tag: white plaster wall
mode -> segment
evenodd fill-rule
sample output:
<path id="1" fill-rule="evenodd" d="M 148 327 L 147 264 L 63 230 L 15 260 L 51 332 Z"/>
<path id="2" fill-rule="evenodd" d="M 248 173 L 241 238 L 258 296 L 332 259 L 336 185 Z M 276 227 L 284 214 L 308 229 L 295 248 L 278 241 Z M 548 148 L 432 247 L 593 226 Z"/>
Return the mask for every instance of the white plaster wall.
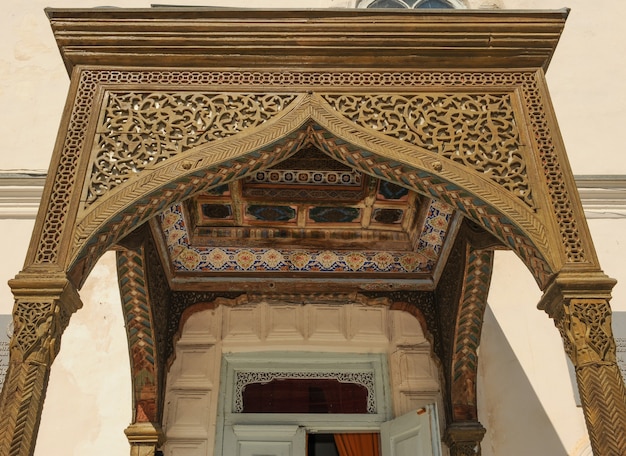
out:
<path id="1" fill-rule="evenodd" d="M 81 456 L 85 454 L 97 455 L 128 454 L 128 443 L 123 433 L 124 428 L 131 422 L 131 396 L 130 367 L 115 266 L 115 253 L 109 252 L 99 261 L 80 293 L 85 306 L 74 315 L 62 339 L 61 350 L 53 365 L 36 448 L 35 456 L 62 455 Z M 0 284 L 0 314 L 11 314 L 13 305 L 13 298 L 6 281 L 16 275 L 22 267 L 34 221 L 2 219 L 0 223 L 0 248 L 3 254 L 0 269 L 2 280 Z"/>
<path id="2" fill-rule="evenodd" d="M 270 8 L 302 8 L 351 7 L 355 0 L 300 0 L 296 2 L 289 0 L 257 0 L 253 2 L 241 0 L 165 0 L 161 2 L 148 0 L 61 0 L 51 2 L 47 0 L 30 0 L 26 2 L 10 1 L 3 3 L 3 13 L 0 17 L 0 112 L 0 136 L 3 140 L 0 150 L 0 170 L 13 169 L 47 169 L 64 105 L 69 78 L 63 65 L 44 10 L 45 7 L 68 8 L 85 8 L 105 6 L 133 8 L 138 7 L 149 8 L 151 4 Z"/>
<path id="3" fill-rule="evenodd" d="M 560 336 L 547 315 L 534 307 L 541 296 L 532 278 L 518 259 L 511 252 L 498 252 L 481 343 L 479 363 L 479 417 L 487 429 L 483 447 L 483 456 L 506 454 L 573 455 L 590 454 L 587 435 L 581 408 L 576 405 L 574 374 L 564 353 Z M 564 3 L 560 0 L 502 0 L 502 6 L 508 8 L 572 8 L 562 37 L 547 74 L 552 98 L 574 174 L 626 174 L 626 162 L 622 157 L 623 148 L 619 141 L 619 132 L 626 119 L 624 82 L 626 78 L 626 66 L 615 52 L 626 45 L 626 31 L 621 20 L 626 12 L 626 2 L 593 2 L 574 0 Z M 626 219 L 592 219 L 589 223 L 602 267 L 609 276 L 619 279 L 613 293 L 614 327 L 617 335 L 626 336 L 626 270 L 623 265 L 626 249 L 623 234 L 626 230 Z"/>
<path id="4" fill-rule="evenodd" d="M 586 433 L 582 410 L 575 405 L 574 392 L 560 335 L 546 314 L 535 307 L 541 295 L 531 275 L 515 255 L 509 252 L 497 252 L 494 271 L 479 353 L 479 379 L 478 383 L 479 419 L 487 429 L 483 445 L 483 456 L 530 454 L 542 456 L 569 456 L 571 450 Z"/>
<path id="5" fill-rule="evenodd" d="M 2 261 L 0 261 L 0 314 L 11 314 L 13 307 L 13 296 L 7 283 L 8 280 L 12 278 L 22 269 L 31 234 L 34 224 L 34 220 L 0 219 L 0 247 L 2 254 Z"/>

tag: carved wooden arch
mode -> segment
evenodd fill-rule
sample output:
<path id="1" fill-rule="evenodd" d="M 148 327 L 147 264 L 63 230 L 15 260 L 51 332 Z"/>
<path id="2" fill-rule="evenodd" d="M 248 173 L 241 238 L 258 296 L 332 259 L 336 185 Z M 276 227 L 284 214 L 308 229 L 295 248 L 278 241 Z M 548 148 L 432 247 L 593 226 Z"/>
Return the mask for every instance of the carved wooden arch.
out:
<path id="1" fill-rule="evenodd" d="M 514 249 L 532 271 L 545 295 L 540 304 L 556 322 L 575 368 L 594 453 L 603 455 L 626 454 L 626 393 L 615 358 L 615 346 L 610 327 L 610 291 L 614 283 L 600 270 L 559 134 L 543 77 L 568 12 L 484 12 L 467 11 L 399 13 L 393 12 L 310 11 L 288 12 L 187 10 L 48 10 L 65 63 L 72 74 L 70 92 L 24 271 L 10 283 L 16 300 L 10 367 L 0 401 L 0 456 L 32 454 L 50 367 L 70 314 L 81 306 L 75 290 L 95 260 L 124 233 L 163 210 L 168 201 L 181 201 L 200 188 L 211 166 L 188 160 L 195 152 L 175 151 L 151 172 L 138 171 L 137 176 L 94 203 L 86 188 L 94 162 L 92 152 L 101 148 L 94 139 L 107 130 L 101 110 L 114 92 L 150 91 L 165 92 L 173 88 L 187 93 L 296 94 L 301 98 L 337 107 L 310 114 L 281 142 L 246 145 L 228 169 L 235 174 L 214 176 L 219 182 L 245 174 L 241 168 L 259 166 L 254 154 L 266 160 L 289 155 L 307 137 L 340 161 L 449 202 Z M 398 101 L 407 94 L 462 94 L 466 99 L 462 115 L 479 95 L 508 99 L 511 115 L 504 117 L 520 134 L 497 143 L 492 152 L 520 150 L 526 177 L 511 171 L 500 174 L 498 166 L 472 164 L 462 149 L 447 157 L 420 143 L 420 134 L 407 141 L 404 132 L 397 135 L 389 125 L 408 123 L 394 109 L 376 134 L 363 134 L 373 126 L 358 113 L 349 113 L 338 96 L 347 94 L 361 106 L 369 104 L 363 97 L 393 94 Z M 129 440 L 139 446 L 159 441 L 158 431 L 136 426 L 129 430 Z M 343 125 L 360 139 L 344 138 L 325 123 L 323 114 Z M 223 142 L 249 141 L 249 132 L 240 132 Z M 156 185 L 152 190 L 138 187 L 148 174 Z M 453 119 L 446 133 L 450 145 L 456 132 Z M 172 176 L 158 176 L 158 170 L 176 169 Z M 453 441 L 462 442 L 463 429 L 459 429 Z M 456 33 L 441 34 L 442 23 Z M 479 128 L 477 144 L 485 143 Z M 527 188 L 520 190 L 519 183 L 527 179 Z M 380 97 L 372 106 L 386 105 Z M 481 150 L 477 156 L 483 158 L 490 153 Z M 125 189 L 132 197 L 119 197 Z"/>
<path id="2" fill-rule="evenodd" d="M 380 111 L 380 116 L 396 117 L 398 125 L 394 131 L 371 134 L 368 119 L 352 121 L 339 105 L 346 102 L 379 105 L 377 93 L 307 94 L 266 94 L 286 105 L 279 113 L 261 124 L 245 129 L 219 141 L 194 138 L 193 147 L 171 156 L 164 155 L 151 157 L 157 164 L 141 164 L 144 158 L 105 149 L 95 152 L 87 165 L 82 204 L 76 226 L 71 256 L 74 282 L 80 283 L 100 255 L 119 239 L 160 210 L 196 193 L 245 176 L 284 160 L 308 143 L 313 143 L 335 159 L 363 172 L 449 203 L 498 238 L 521 257 L 543 288 L 556 267 L 548 262 L 550 255 L 546 224 L 548 217 L 538 217 L 530 182 L 534 173 L 531 153 L 525 153 L 518 137 L 525 133 L 513 128 L 522 121 L 514 117 L 510 94 L 458 93 L 452 85 L 444 92 L 416 91 L 384 94 L 390 109 Z M 426 128 L 410 128 L 410 115 L 434 116 L 432 112 L 418 112 L 420 103 L 429 104 L 428 109 L 437 108 L 436 103 L 443 103 L 446 111 L 457 109 L 464 127 L 475 130 L 462 139 L 461 147 L 478 149 L 484 146 L 479 130 L 489 128 L 493 130 L 482 136 L 492 136 L 489 146 L 493 148 L 499 143 L 514 149 L 514 154 L 503 148 L 493 151 L 494 160 L 463 160 L 456 151 L 428 150 L 413 143 L 428 145 L 434 139 L 427 130 L 448 130 L 455 127 L 450 121 L 444 123 L 432 118 Z M 152 92 L 144 99 L 141 94 L 129 94 L 136 104 L 150 104 L 149 115 L 158 116 L 153 99 L 174 97 L 211 99 L 229 94 L 233 99 L 261 97 L 253 93 L 226 92 L 218 94 Z M 117 154 L 116 161 L 127 160 L 136 172 L 114 176 L 118 182 L 102 171 L 101 158 L 112 153 Z M 101 123 L 97 127 L 99 148 L 106 141 L 120 141 L 119 137 L 128 136 L 127 143 L 134 141 L 134 135 L 111 128 L 109 116 L 101 115 Z M 119 114 L 120 108 L 115 106 L 118 116 L 113 119 L 115 124 L 126 125 L 142 114 L 140 110 Z M 504 108 L 471 126 L 467 120 L 481 115 L 480 109 L 493 109 Z M 249 119 L 241 112 L 215 114 L 237 116 L 242 123 L 255 121 L 258 111 L 251 111 Z M 176 150 L 165 137 L 156 147 L 163 150 Z M 393 137 L 401 134 L 413 134 L 415 143 Z M 153 137 L 154 131 L 138 129 L 137 133 Z M 497 122 L 503 125 L 502 137 L 498 137 Z M 444 140 L 437 149 L 450 148 Z M 178 141 L 184 141 L 188 132 L 183 131 Z M 492 168 L 498 168 L 498 174 L 488 174 Z M 395 110 L 406 112 L 404 120 Z M 109 95 L 108 100 L 122 97 Z M 502 192 L 501 184 L 509 191 Z"/>

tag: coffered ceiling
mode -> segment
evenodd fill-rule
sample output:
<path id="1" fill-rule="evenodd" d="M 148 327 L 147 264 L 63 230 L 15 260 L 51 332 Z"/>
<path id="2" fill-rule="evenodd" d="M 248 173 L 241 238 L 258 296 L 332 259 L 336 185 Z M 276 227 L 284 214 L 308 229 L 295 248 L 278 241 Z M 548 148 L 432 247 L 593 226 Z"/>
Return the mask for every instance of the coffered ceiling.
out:
<path id="1" fill-rule="evenodd" d="M 245 178 L 215 188 L 169 208 L 152 223 L 153 232 L 159 240 L 162 263 L 166 265 L 173 288 L 246 288 L 258 280 L 286 280 L 306 277 L 313 282 L 363 289 L 434 289 L 459 221 L 452 208 L 446 204 L 424 197 L 397 185 L 362 173 L 332 159 L 314 146 L 310 144 L 286 160 Z"/>

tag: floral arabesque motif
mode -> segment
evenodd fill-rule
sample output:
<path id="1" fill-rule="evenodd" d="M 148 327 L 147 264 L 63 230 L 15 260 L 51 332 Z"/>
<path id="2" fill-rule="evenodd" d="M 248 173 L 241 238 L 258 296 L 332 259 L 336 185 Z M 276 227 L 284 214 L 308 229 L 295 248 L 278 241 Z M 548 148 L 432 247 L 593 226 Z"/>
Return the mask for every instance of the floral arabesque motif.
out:
<path id="1" fill-rule="evenodd" d="M 120 185 L 147 167 L 154 165 L 198 145 L 225 138 L 261 124 L 279 113 L 297 97 L 290 94 L 248 94 L 226 93 L 166 92 L 145 93 L 141 92 L 110 92 L 101 116 L 95 143 L 96 150 L 92 159 L 92 166 L 86 198 L 86 205 L 91 204 L 108 191 Z"/>

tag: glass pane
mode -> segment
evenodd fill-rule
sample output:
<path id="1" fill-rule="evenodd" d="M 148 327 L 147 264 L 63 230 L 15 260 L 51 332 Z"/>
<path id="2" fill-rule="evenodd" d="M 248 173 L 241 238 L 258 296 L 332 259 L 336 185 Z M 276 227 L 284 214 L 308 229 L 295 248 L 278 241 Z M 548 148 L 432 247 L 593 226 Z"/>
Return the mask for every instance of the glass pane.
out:
<path id="1" fill-rule="evenodd" d="M 430 8 L 435 9 L 453 9 L 453 6 L 441 0 L 425 0 L 417 5 L 418 10 L 419 9 L 426 9 Z"/>
<path id="2" fill-rule="evenodd" d="M 376 0 L 367 7 L 369 8 L 407 8 L 407 5 L 402 2 L 395 0 Z"/>

